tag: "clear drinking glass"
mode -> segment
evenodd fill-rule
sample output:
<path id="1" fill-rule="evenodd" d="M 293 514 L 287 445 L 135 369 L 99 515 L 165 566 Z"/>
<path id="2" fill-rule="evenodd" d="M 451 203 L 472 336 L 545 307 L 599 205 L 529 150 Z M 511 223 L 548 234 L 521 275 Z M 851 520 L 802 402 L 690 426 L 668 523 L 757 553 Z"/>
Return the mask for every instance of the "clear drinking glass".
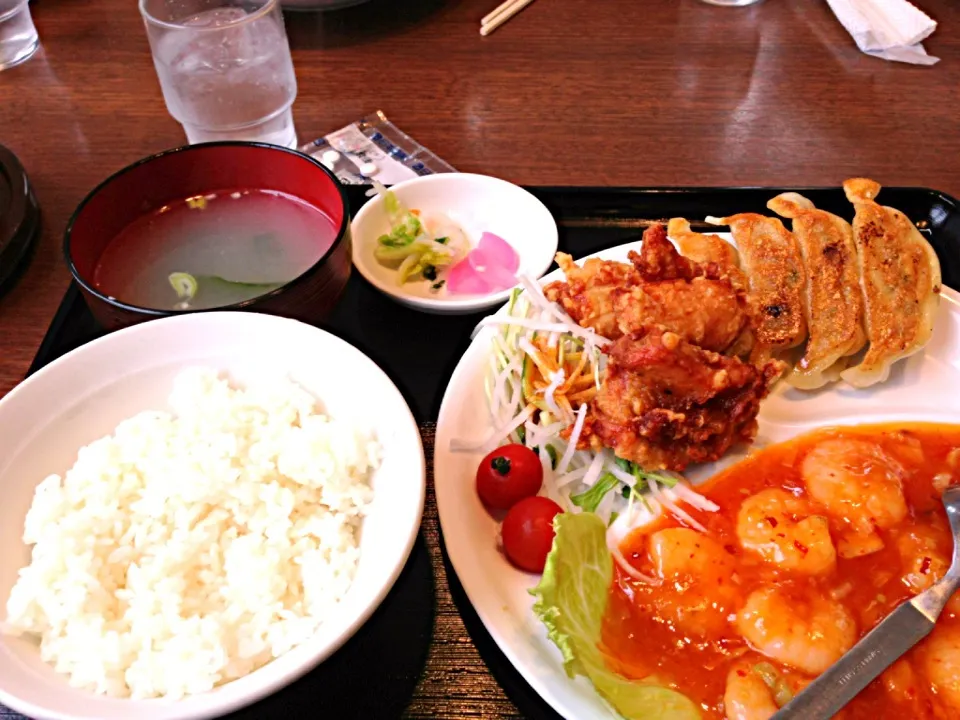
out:
<path id="1" fill-rule="evenodd" d="M 257 141 L 295 148 L 298 143 L 291 113 L 297 87 L 290 51 L 278 0 L 138 0 L 146 24 L 152 55 L 168 110 L 183 126 L 190 144 L 220 140 L 240 140 Z"/>
<path id="2" fill-rule="evenodd" d="M 0 0 L 0 70 L 14 66 L 30 58 L 36 50 L 39 44 L 38 34 L 33 23 L 28 4 L 28 0 Z"/>

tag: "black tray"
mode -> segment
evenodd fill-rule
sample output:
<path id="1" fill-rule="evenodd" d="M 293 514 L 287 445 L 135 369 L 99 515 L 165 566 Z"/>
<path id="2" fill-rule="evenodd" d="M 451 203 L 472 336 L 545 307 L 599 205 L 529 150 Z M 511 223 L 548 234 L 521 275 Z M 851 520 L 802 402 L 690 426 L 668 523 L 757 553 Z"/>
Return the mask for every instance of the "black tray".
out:
<path id="1" fill-rule="evenodd" d="M 465 316 L 438 316 L 424 314 L 398 305 L 371 287 L 355 271 L 345 292 L 326 328 L 360 348 L 385 369 L 406 396 L 418 421 L 435 419 L 448 376 L 465 348 L 469 332 L 484 313 Z M 765 202 L 784 188 L 648 188 L 529 188 L 556 216 L 560 229 L 560 248 L 578 257 L 637 238 L 645 226 L 677 216 L 689 218 L 695 229 L 717 229 L 699 221 L 707 215 L 722 216 L 739 212 L 765 212 Z M 919 188 L 884 188 L 878 200 L 899 209 L 912 219 L 931 241 L 941 259 L 944 284 L 960 289 L 960 216 L 957 200 L 940 192 Z M 103 333 L 86 308 L 76 285 L 71 284 L 43 341 L 28 374 Z M 797 188 L 819 207 L 850 219 L 853 211 L 840 189 Z M 365 187 L 350 186 L 346 189 L 353 214 L 366 202 Z"/>
<path id="2" fill-rule="evenodd" d="M 442 584 L 434 515 L 430 492 L 424 530 L 397 585 L 367 625 L 332 658 L 296 684 L 234 716 L 245 718 L 360 718 L 497 716 L 518 714 L 502 698 L 501 687 L 525 718 L 556 718 L 504 658 L 478 620 L 448 564 L 444 563 L 451 593 L 486 667 L 473 656 L 464 657 L 462 666 L 438 672 L 425 670 L 428 656 L 436 657 L 438 645 L 449 647 L 465 641 L 459 623 L 433 621 Z M 326 328 L 363 350 L 391 376 L 407 399 L 419 423 L 431 432 L 449 375 L 468 344 L 470 332 L 482 315 L 434 317 L 401 307 L 379 293 L 355 273 Z M 653 188 L 529 188 L 556 216 L 560 230 L 560 249 L 578 257 L 635 239 L 652 223 L 679 216 L 692 220 L 744 212 L 766 212 L 765 204 L 780 188 Z M 944 284 L 960 289 L 960 216 L 956 199 L 936 191 L 918 188 L 884 188 L 879 201 L 902 210 L 930 239 L 941 260 Z M 38 351 L 29 373 L 103 333 L 87 310 L 75 285 L 70 286 Z M 850 219 L 853 211 L 840 189 L 789 188 L 808 196 L 817 206 Z M 346 189 L 354 214 L 365 201 L 365 188 L 351 187 Z M 470 700 L 454 700 L 463 685 L 471 686 Z"/>

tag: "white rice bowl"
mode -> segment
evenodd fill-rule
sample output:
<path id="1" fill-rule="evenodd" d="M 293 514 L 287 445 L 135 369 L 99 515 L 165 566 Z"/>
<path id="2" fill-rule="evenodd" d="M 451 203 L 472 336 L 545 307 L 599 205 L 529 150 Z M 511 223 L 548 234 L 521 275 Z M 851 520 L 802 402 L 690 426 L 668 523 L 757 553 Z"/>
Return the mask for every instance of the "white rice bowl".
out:
<path id="1" fill-rule="evenodd" d="M 11 620 L 0 636 L 0 702 L 36 718 L 200 718 L 217 716 L 252 702 L 294 680 L 336 650 L 371 614 L 398 576 L 415 539 L 423 504 L 424 466 L 418 430 L 399 392 L 375 365 L 355 349 L 323 331 L 293 321 L 248 313 L 204 313 L 149 322 L 105 337 L 59 359 L 0 400 L 0 543 L 0 619 Z M 19 571 L 32 561 L 22 536 L 40 548 L 11 596 Z M 45 631 L 42 655 L 35 636 L 8 633 Z M 78 592 L 76 588 L 91 584 L 97 592 Z"/>

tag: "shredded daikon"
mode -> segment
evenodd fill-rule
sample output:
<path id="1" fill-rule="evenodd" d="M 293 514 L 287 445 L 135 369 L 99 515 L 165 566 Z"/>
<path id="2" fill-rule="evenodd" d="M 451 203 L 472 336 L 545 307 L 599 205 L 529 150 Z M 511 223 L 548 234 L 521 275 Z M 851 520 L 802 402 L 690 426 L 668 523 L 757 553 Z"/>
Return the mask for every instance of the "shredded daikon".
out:
<path id="1" fill-rule="evenodd" d="M 581 466 L 556 477 L 555 483 L 558 487 L 562 487 L 578 480 L 582 480 L 588 472 L 589 468 L 585 466 Z"/>
<path id="2" fill-rule="evenodd" d="M 495 429 L 484 441 L 478 442 L 463 441 L 455 438 L 451 441 L 450 450 L 454 452 L 477 452 L 488 453 L 497 447 L 500 442 L 507 437 L 530 417 L 537 408 L 533 405 L 529 405 L 505 427 Z"/>
<path id="3" fill-rule="evenodd" d="M 680 482 L 670 490 L 677 495 L 677 497 L 693 507 L 700 510 L 708 512 L 715 512 L 720 509 L 718 505 L 704 496 L 694 491 L 682 482 Z"/>
<path id="4" fill-rule="evenodd" d="M 550 382 L 544 391 L 544 399 L 549 409 L 557 416 L 564 416 L 555 399 L 554 394 L 557 389 L 566 379 L 564 370 L 562 368 L 557 371 L 550 374 Z"/>
<path id="5" fill-rule="evenodd" d="M 530 440 L 530 447 L 536 446 L 555 439 L 563 429 L 567 427 L 569 423 L 561 422 L 552 423 L 544 427 L 538 428 L 534 425 L 532 430 L 528 429 L 528 439 L 532 436 L 533 440 Z"/>
<path id="6" fill-rule="evenodd" d="M 557 466 L 558 473 L 562 473 L 566 471 L 577 445 L 586 417 L 587 405 L 585 404 L 578 409 L 576 419 L 571 434 L 569 438 L 567 447 Z"/>
<path id="7" fill-rule="evenodd" d="M 560 307 L 546 298 L 539 283 L 526 274 L 522 274 L 518 276 L 519 281 L 527 292 L 531 302 L 546 313 L 555 317 L 562 322 L 568 325 L 577 325 L 573 319 Z"/>
<path id="8" fill-rule="evenodd" d="M 584 485 L 591 487 L 595 484 L 602 472 L 605 458 L 603 453 L 597 451 L 594 456 L 589 465 L 587 471 L 583 477 L 583 481 Z"/>
<path id="9" fill-rule="evenodd" d="M 660 581 L 656 578 L 644 574 L 639 571 L 630 564 L 623 555 L 619 547 L 626 534 L 618 524 L 619 518 L 607 529 L 606 539 L 608 548 L 621 569 L 634 579 L 652 585 L 659 585 Z"/>
<path id="10" fill-rule="evenodd" d="M 663 507 L 676 517 L 691 527 L 701 532 L 706 532 L 706 528 L 675 503 L 676 497 L 670 488 L 660 489 L 655 479 L 647 478 L 647 484 L 650 489 L 651 494 Z"/>
<path id="11" fill-rule="evenodd" d="M 471 337 L 475 337 L 478 330 L 491 325 L 515 325 L 526 329 L 547 332 L 555 332 L 566 333 L 582 339 L 595 346 L 602 346 L 610 342 L 607 338 L 601 336 L 589 328 L 583 328 L 578 325 L 569 325 L 557 322 L 545 322 L 540 320 L 497 315 L 492 315 L 482 319 Z"/>
<path id="12" fill-rule="evenodd" d="M 629 473 L 623 470 L 614 463 L 613 461 L 610 466 L 606 469 L 610 472 L 622 482 L 631 486 L 635 485 L 636 481 L 636 477 Z"/>

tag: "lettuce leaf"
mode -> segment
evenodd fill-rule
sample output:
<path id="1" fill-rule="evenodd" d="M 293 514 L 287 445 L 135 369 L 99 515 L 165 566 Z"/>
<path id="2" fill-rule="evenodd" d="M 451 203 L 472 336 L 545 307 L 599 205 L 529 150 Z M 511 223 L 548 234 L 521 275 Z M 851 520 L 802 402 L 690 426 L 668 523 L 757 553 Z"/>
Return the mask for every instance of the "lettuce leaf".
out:
<path id="1" fill-rule="evenodd" d="M 530 592 L 536 599 L 532 610 L 547 627 L 549 637 L 561 651 L 567 676 L 583 675 L 591 681 L 599 694 L 622 716 L 630 720 L 699 720 L 701 715 L 696 705 L 682 694 L 648 681 L 630 680 L 607 668 L 600 645 L 603 618 L 614 570 L 612 556 L 606 544 L 606 525 L 596 514 L 585 512 L 558 514 L 554 521 L 555 537 L 540 583 Z"/>

